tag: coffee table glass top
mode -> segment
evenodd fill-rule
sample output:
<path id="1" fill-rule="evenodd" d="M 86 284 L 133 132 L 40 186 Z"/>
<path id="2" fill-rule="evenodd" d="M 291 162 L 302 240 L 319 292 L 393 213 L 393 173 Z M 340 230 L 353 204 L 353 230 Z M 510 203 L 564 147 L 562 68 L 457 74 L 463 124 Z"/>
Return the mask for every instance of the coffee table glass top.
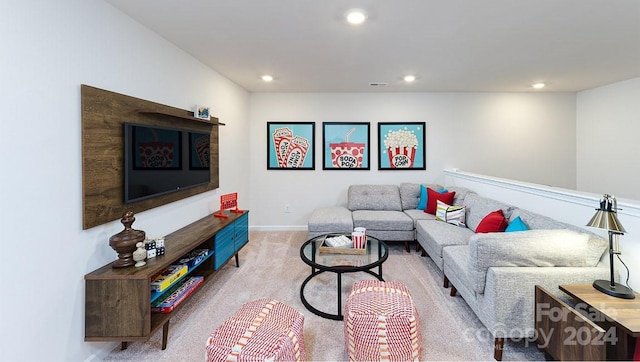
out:
<path id="1" fill-rule="evenodd" d="M 352 271 L 365 270 L 370 269 L 380 264 L 386 260 L 388 256 L 388 250 L 386 244 L 371 236 L 367 236 L 366 254 L 342 254 L 326 252 L 320 252 L 319 248 L 326 235 L 322 235 L 309 240 L 302 245 L 300 254 L 303 261 L 307 264 L 322 270 L 331 270 Z"/>

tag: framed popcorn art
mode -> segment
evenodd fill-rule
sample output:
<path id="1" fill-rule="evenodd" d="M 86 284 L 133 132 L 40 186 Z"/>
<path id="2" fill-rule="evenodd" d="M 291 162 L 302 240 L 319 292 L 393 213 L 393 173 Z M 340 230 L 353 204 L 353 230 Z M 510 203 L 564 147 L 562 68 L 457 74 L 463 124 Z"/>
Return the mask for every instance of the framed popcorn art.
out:
<path id="1" fill-rule="evenodd" d="M 323 170 L 369 170 L 370 138 L 369 134 L 370 122 L 352 122 L 348 123 L 334 122 L 323 122 Z"/>
<path id="2" fill-rule="evenodd" d="M 314 151 L 315 147 L 315 122 L 267 122 L 267 169 L 315 170 L 315 155 Z"/>
<path id="3" fill-rule="evenodd" d="M 425 122 L 387 123 L 378 123 L 378 170 L 426 170 L 425 133 Z"/>

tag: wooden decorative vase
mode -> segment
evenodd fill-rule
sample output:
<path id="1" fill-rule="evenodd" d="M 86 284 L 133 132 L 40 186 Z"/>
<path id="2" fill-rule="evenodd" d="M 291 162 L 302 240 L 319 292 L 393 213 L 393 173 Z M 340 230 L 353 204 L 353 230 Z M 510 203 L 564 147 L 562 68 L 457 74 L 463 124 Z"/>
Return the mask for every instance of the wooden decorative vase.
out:
<path id="1" fill-rule="evenodd" d="M 136 244 L 139 242 L 144 242 L 146 236 L 144 231 L 132 229 L 132 225 L 135 220 L 134 213 L 131 211 L 126 211 L 121 218 L 121 222 L 125 227 L 123 231 L 110 237 L 109 244 L 118 254 L 118 259 L 112 265 L 113 268 L 119 268 L 136 265 L 136 262 L 133 257 L 133 253 L 137 250 Z"/>

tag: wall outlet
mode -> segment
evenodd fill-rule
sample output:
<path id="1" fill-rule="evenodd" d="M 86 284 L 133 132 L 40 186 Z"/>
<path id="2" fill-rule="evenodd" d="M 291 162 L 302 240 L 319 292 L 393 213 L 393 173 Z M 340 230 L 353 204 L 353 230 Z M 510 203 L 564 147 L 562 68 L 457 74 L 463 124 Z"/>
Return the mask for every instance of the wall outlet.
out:
<path id="1" fill-rule="evenodd" d="M 290 204 L 285 204 L 284 207 L 284 213 L 290 213 L 291 211 Z"/>

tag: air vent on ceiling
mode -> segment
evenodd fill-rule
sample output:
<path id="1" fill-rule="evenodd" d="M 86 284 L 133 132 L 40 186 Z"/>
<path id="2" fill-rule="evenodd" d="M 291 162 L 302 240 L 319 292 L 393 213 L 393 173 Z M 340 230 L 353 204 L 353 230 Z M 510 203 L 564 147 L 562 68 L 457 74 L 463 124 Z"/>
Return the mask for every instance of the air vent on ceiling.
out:
<path id="1" fill-rule="evenodd" d="M 369 86 L 374 87 L 381 87 L 386 86 L 390 83 L 384 82 L 373 82 L 369 83 Z"/>

